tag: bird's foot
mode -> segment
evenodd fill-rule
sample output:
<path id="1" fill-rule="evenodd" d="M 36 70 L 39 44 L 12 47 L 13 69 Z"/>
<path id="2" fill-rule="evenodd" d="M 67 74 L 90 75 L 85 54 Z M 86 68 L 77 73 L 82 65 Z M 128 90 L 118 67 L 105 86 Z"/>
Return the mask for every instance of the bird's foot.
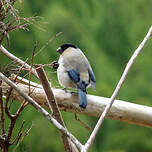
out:
<path id="1" fill-rule="evenodd" d="M 67 93 L 75 94 L 78 93 L 71 90 L 67 90 L 67 88 L 62 88 L 62 90 L 63 90 Z"/>
<path id="2" fill-rule="evenodd" d="M 67 88 L 62 88 L 62 90 L 66 92 L 67 94 L 68 92 Z"/>
<path id="3" fill-rule="evenodd" d="M 57 69 L 59 67 L 59 63 L 57 61 L 53 61 L 51 64 L 51 65 L 53 69 Z"/>
<path id="4" fill-rule="evenodd" d="M 71 94 L 76 94 L 78 93 L 74 91 L 70 91 Z"/>

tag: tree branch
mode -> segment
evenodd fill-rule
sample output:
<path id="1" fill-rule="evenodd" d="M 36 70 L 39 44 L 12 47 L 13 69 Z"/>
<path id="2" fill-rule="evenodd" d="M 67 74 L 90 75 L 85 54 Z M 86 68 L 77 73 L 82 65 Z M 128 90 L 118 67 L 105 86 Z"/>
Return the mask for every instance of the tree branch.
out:
<path id="1" fill-rule="evenodd" d="M 21 65 L 24 65 L 24 69 L 25 68 L 29 71 L 32 69 L 33 76 L 34 74 L 38 79 L 38 76 L 35 70 L 36 69 L 31 68 L 31 66 L 30 66 L 26 63 L 12 54 L 8 51 L 1 45 L 0 46 L 0 51 L 4 54 L 9 58 L 17 63 Z"/>
<path id="2" fill-rule="evenodd" d="M 111 107 L 119 92 L 119 91 L 123 84 L 134 62 L 134 61 L 138 55 L 139 54 L 146 43 L 148 39 L 149 39 L 152 34 L 152 26 L 151 26 L 147 34 L 144 39 L 140 44 L 133 54 L 128 63 L 126 66 L 126 67 L 116 87 L 110 99 L 109 104 L 107 104 L 105 109 L 99 119 L 90 137 L 86 143 L 84 149 L 86 149 L 87 152 L 88 150 L 92 144 L 96 136 L 96 135 L 104 120 Z"/>
<path id="3" fill-rule="evenodd" d="M 0 79 L 0 102 L 1 116 L 1 121 L 0 119 L 1 123 L 0 121 L 1 127 L 1 135 L 3 136 L 5 134 L 4 123 L 4 109 L 2 95 L 2 88 L 1 84 L 2 86 L 2 82 Z"/>
<path id="4" fill-rule="evenodd" d="M 27 101 L 41 113 L 42 113 L 44 117 L 48 119 L 49 121 L 50 122 L 57 128 L 60 130 L 61 130 L 75 143 L 77 147 L 81 150 L 83 146 L 70 132 L 68 132 L 66 128 L 65 128 L 54 119 L 51 115 L 36 102 L 29 96 L 27 95 L 17 87 L 17 85 L 10 80 L 1 73 L 0 74 L 0 79 L 2 79 L 4 81 L 19 93 L 20 95 L 21 96 Z"/>
<path id="5" fill-rule="evenodd" d="M 36 71 L 40 79 L 42 84 L 47 98 L 47 102 L 51 111 L 52 111 L 52 117 L 53 115 L 55 119 L 65 128 L 66 128 L 60 112 L 58 108 L 58 106 L 55 99 L 54 95 L 50 86 L 50 84 L 46 75 L 42 67 L 40 66 L 42 65 L 35 65 Z M 62 142 L 63 142 L 65 151 L 68 152 L 72 151 L 72 146 L 70 144 L 70 140 L 68 140 L 68 138 L 65 133 L 61 130 L 61 134 Z M 74 149 L 73 151 L 75 151 Z"/>
<path id="6" fill-rule="evenodd" d="M 104 110 L 107 104 L 109 104 L 109 98 L 96 96 L 92 95 L 87 95 L 87 99 L 88 103 L 87 108 L 84 110 L 78 106 L 78 98 L 76 93 L 65 92 L 64 90 L 60 89 L 56 89 L 52 88 L 53 93 L 60 109 L 66 111 L 82 114 L 83 114 L 95 117 L 100 117 L 101 114 Z M 151 120 L 152 114 L 152 107 L 145 106 L 119 100 L 115 100 L 115 101 L 111 108 L 106 117 L 112 119 L 120 121 L 138 125 L 152 128 L 152 118 Z M 34 100 L 44 108 L 48 107 L 48 105 L 46 102 L 46 98 L 45 93 L 42 86 L 31 81 L 31 83 L 30 81 L 32 93 L 30 95 Z M 22 79 L 19 77 L 17 78 L 20 78 L 16 80 L 16 84 L 18 88 L 28 95 L 29 91 L 29 87 L 28 83 L 29 81 L 25 79 L 20 80 Z M 24 100 L 14 89 L 11 94 L 11 98 L 23 102 Z M 3 94 L 6 95 L 7 91 L 11 87 L 4 82 L 3 81 L 2 86 Z M 16 76 L 11 76 L 14 77 L 10 79 L 12 79 Z"/>

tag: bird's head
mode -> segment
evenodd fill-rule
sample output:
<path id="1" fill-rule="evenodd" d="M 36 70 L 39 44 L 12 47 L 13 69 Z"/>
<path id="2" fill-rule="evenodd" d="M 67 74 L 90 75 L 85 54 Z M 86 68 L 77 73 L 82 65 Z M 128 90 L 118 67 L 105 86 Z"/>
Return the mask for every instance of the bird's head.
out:
<path id="1" fill-rule="evenodd" d="M 57 50 L 57 52 L 61 54 L 66 50 L 71 47 L 72 48 L 78 49 L 77 48 L 77 46 L 76 45 L 67 43 L 68 44 L 64 44 L 60 46 Z"/>

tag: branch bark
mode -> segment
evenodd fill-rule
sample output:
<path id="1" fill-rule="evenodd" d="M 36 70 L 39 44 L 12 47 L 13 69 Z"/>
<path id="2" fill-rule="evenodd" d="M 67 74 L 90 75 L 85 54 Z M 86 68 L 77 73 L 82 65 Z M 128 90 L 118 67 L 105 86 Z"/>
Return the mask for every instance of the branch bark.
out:
<path id="1" fill-rule="evenodd" d="M 40 79 L 42 84 L 47 98 L 47 102 L 51 111 L 52 111 L 52 117 L 53 115 L 55 119 L 65 128 L 66 128 L 60 112 L 58 108 L 58 106 L 53 93 L 46 75 L 43 69 L 40 65 L 35 65 L 36 71 Z M 69 140 L 65 133 L 61 130 L 61 135 L 62 141 L 64 145 L 64 148 L 66 152 L 73 152 L 71 151 L 75 152 L 78 151 L 75 146 L 73 148 L 73 142 L 72 144 L 70 138 Z"/>
<path id="2" fill-rule="evenodd" d="M 80 114 L 83 114 L 95 117 L 100 117 L 101 114 L 104 110 L 107 104 L 109 104 L 110 98 L 102 97 L 91 95 L 87 95 L 87 99 L 88 103 L 87 108 L 84 110 L 78 106 L 78 98 L 76 93 L 65 92 L 64 90 L 60 89 L 56 89 L 52 88 L 53 93 L 60 109 L 66 111 L 72 112 Z M 115 100 L 115 101 L 111 108 L 106 117 L 107 118 L 120 121 L 138 125 L 152 128 L 152 118 L 151 120 L 152 114 L 152 107 L 145 106 L 132 103 L 120 100 Z M 46 99 L 45 93 L 42 86 L 33 82 L 30 82 L 31 86 L 31 91 L 30 95 L 36 102 L 42 106 L 42 107 L 47 108 L 48 106 Z M 16 84 L 18 88 L 28 95 L 29 91 L 29 89 L 28 80 L 24 79 L 22 81 L 20 77 L 18 77 L 17 81 L 16 79 Z M 16 92 L 18 91 L 13 90 L 11 96 L 13 99 L 24 102 L 23 101 L 25 100 Z M 3 80 L 2 86 L 3 94 L 6 94 L 10 87 Z M 12 76 L 12 80 L 14 77 L 16 76 Z"/>
<path id="3" fill-rule="evenodd" d="M 0 120 L 1 120 L 0 124 L 1 122 L 1 135 L 4 135 L 5 134 L 5 130 L 4 127 L 5 129 L 4 124 L 4 119 L 5 121 L 4 116 L 4 108 L 2 96 L 2 88 L 1 84 L 2 86 L 2 82 L 0 79 L 0 103 L 1 117 L 0 115 L 1 119 Z"/>
<path id="4" fill-rule="evenodd" d="M 65 128 L 59 123 L 44 109 L 36 102 L 29 96 L 23 92 L 23 91 L 19 89 L 15 83 L 14 83 L 0 72 L 0 79 L 2 79 L 4 81 L 14 89 L 18 92 L 19 95 L 27 101 L 42 114 L 44 114 L 42 115 L 50 121 L 48 122 L 50 122 L 57 128 L 66 134 L 75 144 L 80 150 L 83 149 L 83 145 L 69 132 L 68 132 L 66 128 Z"/>
<path id="5" fill-rule="evenodd" d="M 144 39 L 140 44 L 136 50 L 134 52 L 127 65 L 126 66 L 126 67 L 116 87 L 110 99 L 109 104 L 107 104 L 105 109 L 99 119 L 92 133 L 89 138 L 84 147 L 84 151 L 88 151 L 88 150 L 92 144 L 95 138 L 97 133 L 103 122 L 110 109 L 120 90 L 120 89 L 122 86 L 134 62 L 134 61 L 138 55 L 139 54 L 146 43 L 148 39 L 149 39 L 152 34 L 152 25 L 149 29 L 149 30 Z"/>
<path id="6" fill-rule="evenodd" d="M 26 63 L 12 54 L 8 51 L 1 45 L 0 46 L 0 51 L 13 61 L 14 61 L 19 64 L 21 65 L 29 71 L 31 70 L 33 74 L 34 75 L 39 79 L 37 74 L 35 70 L 36 69 L 31 68 L 31 66 L 30 66 Z"/>

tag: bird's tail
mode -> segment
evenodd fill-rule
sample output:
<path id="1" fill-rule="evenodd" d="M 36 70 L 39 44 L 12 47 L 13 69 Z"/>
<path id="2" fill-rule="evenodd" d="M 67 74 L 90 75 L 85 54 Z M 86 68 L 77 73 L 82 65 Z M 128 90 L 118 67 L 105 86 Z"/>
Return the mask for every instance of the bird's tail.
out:
<path id="1" fill-rule="evenodd" d="M 78 96 L 79 106 L 83 108 L 84 110 L 86 108 L 87 104 L 87 102 L 86 91 L 81 89 L 82 88 L 78 88 Z"/>

